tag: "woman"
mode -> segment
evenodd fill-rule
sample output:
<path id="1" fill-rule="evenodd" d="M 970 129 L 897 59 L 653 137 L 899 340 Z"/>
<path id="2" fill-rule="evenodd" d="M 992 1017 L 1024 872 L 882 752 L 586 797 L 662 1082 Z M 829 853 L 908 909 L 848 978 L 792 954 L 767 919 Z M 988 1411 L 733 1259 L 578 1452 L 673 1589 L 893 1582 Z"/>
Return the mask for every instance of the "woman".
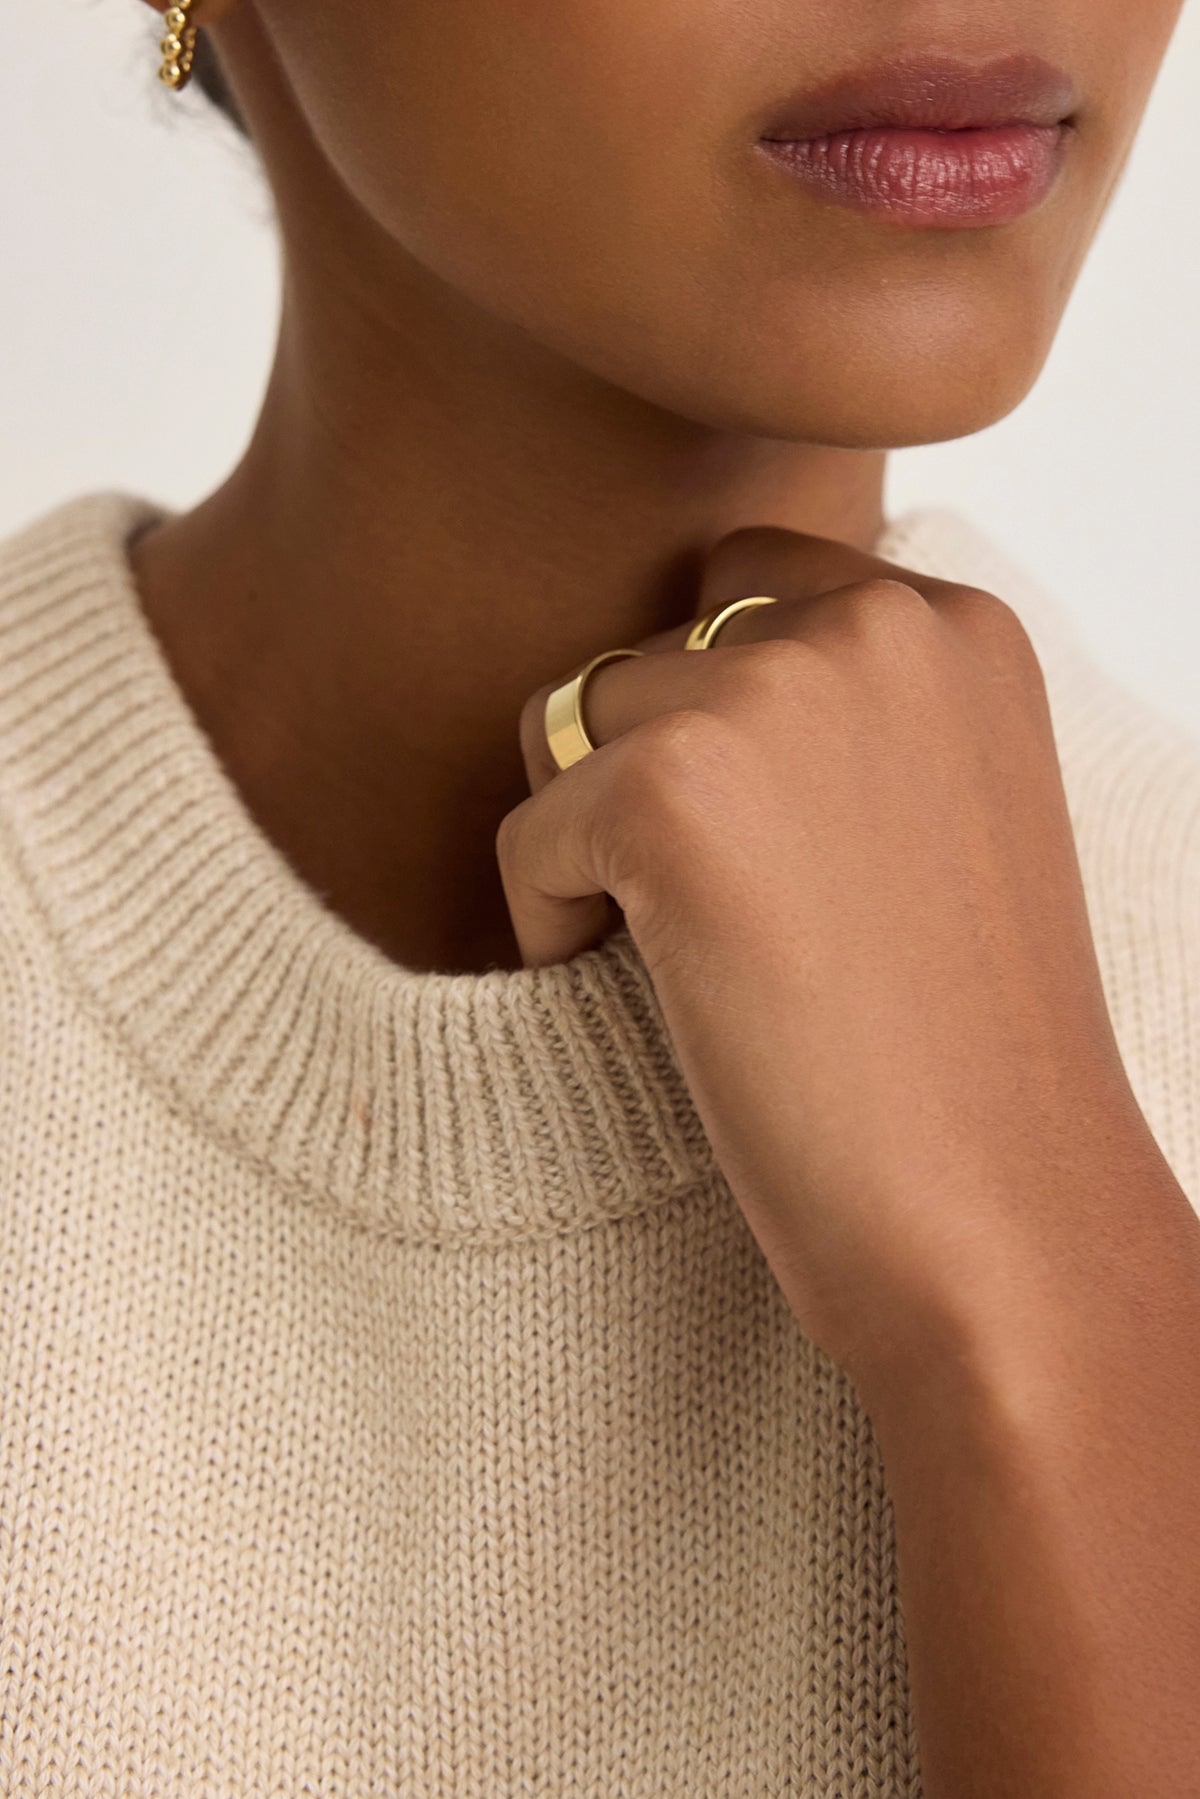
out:
<path id="1" fill-rule="evenodd" d="M 972 524 L 945 510 L 882 516 L 886 447 L 962 436 L 1009 412 L 1034 381 L 1132 139 L 1179 1 L 1066 0 L 994 10 L 732 0 L 410 0 L 386 13 L 362 0 L 198 0 L 167 17 L 163 81 L 198 76 L 249 134 L 273 187 L 286 257 L 279 349 L 250 443 L 225 482 L 187 512 L 119 491 L 72 496 L 0 550 L 3 1170 L 3 1763 L 6 1794 L 804 1796 L 808 1799 L 1181 1799 L 1200 1787 L 1200 1222 L 1200 747 L 1100 673 L 1051 599 Z"/>

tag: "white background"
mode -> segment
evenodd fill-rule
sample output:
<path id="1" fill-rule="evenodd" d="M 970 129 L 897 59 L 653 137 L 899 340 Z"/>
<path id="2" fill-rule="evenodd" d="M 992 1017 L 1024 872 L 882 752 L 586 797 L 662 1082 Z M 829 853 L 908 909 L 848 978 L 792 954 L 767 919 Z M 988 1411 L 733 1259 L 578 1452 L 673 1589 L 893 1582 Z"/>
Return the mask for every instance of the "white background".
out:
<path id="1" fill-rule="evenodd" d="M 158 20 L 140 0 L 3 0 L 0 32 L 0 536 L 59 499 L 86 489 L 117 486 L 188 506 L 216 485 L 239 455 L 257 411 L 273 342 L 278 292 L 277 255 L 267 196 L 251 155 L 193 89 L 174 96 L 156 80 Z M 1196 94 L 1200 93 L 1200 15 L 1194 2 L 1181 21 L 1131 161 L 1072 300 L 1048 366 L 1030 397 L 1004 422 L 968 439 L 893 455 L 888 512 L 934 503 L 966 510 L 1064 601 L 1102 662 L 1200 735 L 1200 582 L 1196 573 L 1200 459 L 1200 227 L 1194 160 Z"/>

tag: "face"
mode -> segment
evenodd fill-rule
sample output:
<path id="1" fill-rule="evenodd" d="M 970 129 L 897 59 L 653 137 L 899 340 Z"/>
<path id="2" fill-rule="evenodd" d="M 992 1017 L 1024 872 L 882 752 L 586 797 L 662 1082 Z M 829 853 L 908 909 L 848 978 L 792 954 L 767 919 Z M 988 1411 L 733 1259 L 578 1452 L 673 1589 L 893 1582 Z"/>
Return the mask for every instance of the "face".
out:
<path id="1" fill-rule="evenodd" d="M 252 7 L 287 81 L 279 90 L 338 178 L 329 190 L 432 275 L 581 367 L 672 411 L 721 428 L 850 448 L 888 447 L 962 436 L 1002 417 L 1026 394 L 1046 357 L 1068 296 L 1126 157 L 1182 0 L 1013 0 L 994 8 L 952 0 L 409 0 L 382 11 L 374 0 L 235 0 Z M 805 152 L 812 178 L 803 180 L 760 144 L 810 91 L 902 61 L 923 93 L 922 60 L 937 53 L 976 66 L 997 58 L 1038 57 L 1060 72 L 1031 102 L 1069 111 L 1069 123 L 961 149 L 948 176 L 928 137 L 837 135 Z M 855 126 L 863 96 L 801 108 L 810 124 Z M 1004 194 L 971 213 L 969 202 L 999 169 Z M 994 124 L 1023 111 L 1004 89 Z M 221 52 L 236 65 L 240 41 L 232 31 Z"/>

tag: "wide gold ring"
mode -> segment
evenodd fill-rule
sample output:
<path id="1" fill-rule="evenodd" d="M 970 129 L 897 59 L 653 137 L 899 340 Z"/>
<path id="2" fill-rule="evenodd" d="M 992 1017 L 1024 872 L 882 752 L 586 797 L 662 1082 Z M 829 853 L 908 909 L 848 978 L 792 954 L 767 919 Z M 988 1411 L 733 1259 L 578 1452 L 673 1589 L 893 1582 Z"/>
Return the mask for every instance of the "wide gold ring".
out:
<path id="1" fill-rule="evenodd" d="M 684 648 L 690 650 L 706 649 L 712 647 L 719 631 L 730 618 L 742 610 L 755 606 L 776 602 L 778 596 L 747 596 L 723 603 L 696 620 L 686 638 Z"/>
<path id="2" fill-rule="evenodd" d="M 582 711 L 582 697 L 584 684 L 591 671 L 606 661 L 626 657 L 641 656 L 645 652 L 631 648 L 617 648 L 601 652 L 583 664 L 575 674 L 550 692 L 545 703 L 545 732 L 550 753 L 559 769 L 565 769 L 595 748 L 586 731 Z"/>

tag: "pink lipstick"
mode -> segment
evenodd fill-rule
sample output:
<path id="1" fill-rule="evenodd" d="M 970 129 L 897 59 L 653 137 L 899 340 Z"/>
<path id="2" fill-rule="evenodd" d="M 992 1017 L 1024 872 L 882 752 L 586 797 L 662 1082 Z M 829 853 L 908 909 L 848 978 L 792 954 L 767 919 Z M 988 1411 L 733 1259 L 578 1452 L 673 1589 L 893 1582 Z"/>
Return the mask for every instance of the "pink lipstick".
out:
<path id="1" fill-rule="evenodd" d="M 1039 58 L 1017 55 L 974 66 L 948 57 L 910 57 L 842 78 L 785 99 L 762 128 L 758 146 L 771 163 L 815 194 L 858 210 L 884 214 L 909 226 L 959 227 L 998 224 L 1028 213 L 1048 195 L 1059 173 L 1078 98 L 1072 77 Z"/>

